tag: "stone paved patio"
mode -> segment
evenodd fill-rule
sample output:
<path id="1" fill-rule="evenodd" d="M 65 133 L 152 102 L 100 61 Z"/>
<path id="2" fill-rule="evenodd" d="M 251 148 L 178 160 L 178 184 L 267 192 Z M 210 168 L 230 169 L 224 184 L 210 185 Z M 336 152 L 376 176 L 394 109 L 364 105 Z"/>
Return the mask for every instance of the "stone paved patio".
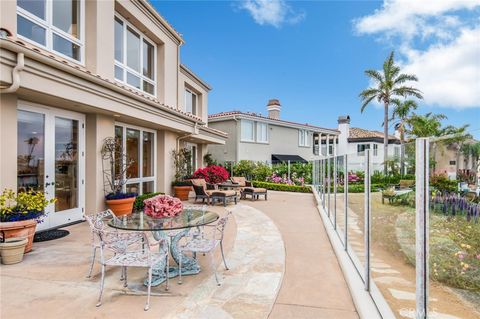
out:
<path id="1" fill-rule="evenodd" d="M 230 205 L 235 217 L 227 227 L 225 246 L 230 270 L 225 272 L 218 251 L 216 257 L 218 269 L 223 285 L 218 287 L 208 266 L 208 257 L 198 256 L 203 270 L 199 275 L 185 277 L 183 285 L 177 285 L 176 280 L 171 280 L 170 296 L 152 297 L 150 310 L 144 313 L 143 308 L 146 297 L 126 295 L 121 283 L 119 270 L 114 268 L 108 270 L 103 306 L 95 308 L 99 285 L 98 264 L 94 271 L 97 275 L 89 279 L 84 278 L 88 268 L 90 252 L 88 226 L 84 223 L 68 227 L 71 234 L 65 238 L 50 242 L 36 243 L 32 252 L 27 255 L 22 263 L 14 266 L 0 266 L 1 318 L 22 318 L 26 317 L 47 318 L 244 318 L 358 318 L 342 274 L 315 207 L 312 195 L 271 192 L 268 201 L 243 201 L 237 206 Z M 131 269 L 129 273 L 129 283 L 141 282 L 145 275 L 144 269 Z M 217 206 L 210 208 L 224 215 L 224 208 Z M 152 290 L 158 292 L 164 291 L 163 285 Z"/>

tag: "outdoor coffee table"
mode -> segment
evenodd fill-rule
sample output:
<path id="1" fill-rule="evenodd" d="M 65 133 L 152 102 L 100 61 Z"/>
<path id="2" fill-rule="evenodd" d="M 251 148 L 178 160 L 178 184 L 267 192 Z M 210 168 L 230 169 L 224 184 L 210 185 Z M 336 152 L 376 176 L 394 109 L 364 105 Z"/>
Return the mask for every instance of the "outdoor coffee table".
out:
<path id="1" fill-rule="evenodd" d="M 181 239 L 187 235 L 191 228 L 198 227 L 209 224 L 218 220 L 219 214 L 209 211 L 185 209 L 182 213 L 174 217 L 162 218 L 153 218 L 141 212 L 136 212 L 129 216 L 122 219 L 113 219 L 108 222 L 108 226 L 118 229 L 132 231 L 142 231 L 144 232 L 151 231 L 155 239 L 169 241 L 168 237 L 172 237 L 170 241 L 170 252 L 173 259 L 178 265 L 181 253 L 182 255 L 182 275 L 193 275 L 197 274 L 201 271 L 200 266 L 195 258 L 184 255 L 179 251 L 179 243 Z M 157 267 L 153 269 L 152 286 L 158 286 L 166 280 L 165 269 L 165 261 L 162 260 Z M 178 276 L 178 267 L 169 267 L 169 279 Z"/>

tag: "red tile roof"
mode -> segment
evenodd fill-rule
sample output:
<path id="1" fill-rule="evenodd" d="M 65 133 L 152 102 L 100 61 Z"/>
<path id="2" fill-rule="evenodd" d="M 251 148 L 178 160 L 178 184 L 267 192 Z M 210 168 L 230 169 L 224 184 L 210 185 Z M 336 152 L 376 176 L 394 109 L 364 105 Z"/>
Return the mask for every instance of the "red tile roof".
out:
<path id="1" fill-rule="evenodd" d="M 350 128 L 349 133 L 349 138 L 362 138 L 360 139 L 367 138 L 379 138 L 383 139 L 384 137 L 384 133 L 379 131 L 372 131 L 360 128 Z M 391 139 L 397 140 L 398 138 L 397 137 L 393 135 L 389 135 L 388 138 Z"/>

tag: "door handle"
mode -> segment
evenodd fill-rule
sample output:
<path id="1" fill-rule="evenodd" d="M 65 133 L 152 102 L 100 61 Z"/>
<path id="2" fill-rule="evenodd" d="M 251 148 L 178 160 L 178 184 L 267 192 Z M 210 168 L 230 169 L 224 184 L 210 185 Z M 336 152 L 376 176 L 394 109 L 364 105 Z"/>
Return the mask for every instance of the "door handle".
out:
<path id="1" fill-rule="evenodd" d="M 45 183 L 45 187 L 52 185 L 53 187 L 54 183 L 53 182 L 51 183 Z"/>

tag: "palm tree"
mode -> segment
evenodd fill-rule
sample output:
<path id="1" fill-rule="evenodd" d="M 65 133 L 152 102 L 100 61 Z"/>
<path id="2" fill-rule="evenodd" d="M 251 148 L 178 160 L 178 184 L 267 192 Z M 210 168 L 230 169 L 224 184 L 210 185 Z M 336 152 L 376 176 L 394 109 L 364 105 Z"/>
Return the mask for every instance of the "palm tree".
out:
<path id="1" fill-rule="evenodd" d="M 383 64 L 383 71 L 381 72 L 374 70 L 366 70 L 365 73 L 375 84 L 375 86 L 363 90 L 359 95 L 362 101 L 361 112 L 363 112 L 368 104 L 375 99 L 380 103 L 383 103 L 384 109 L 384 172 L 387 176 L 387 164 L 386 166 L 388 151 L 388 126 L 389 106 L 393 98 L 413 96 L 420 99 L 423 98 L 421 91 L 413 87 L 404 85 L 405 82 L 410 81 L 418 81 L 417 77 L 414 75 L 400 73 L 400 67 L 395 64 L 394 59 L 394 53 L 393 50 Z"/>
<path id="2" fill-rule="evenodd" d="M 405 133 L 407 122 L 409 118 L 411 111 L 417 109 L 418 105 L 415 100 L 406 100 L 402 102 L 398 99 L 392 99 L 391 103 L 395 105 L 392 116 L 391 121 L 398 119 L 397 123 L 395 125 L 396 129 L 399 131 L 400 135 L 401 150 L 400 157 L 400 169 L 401 175 L 405 174 L 405 150 L 404 146 L 405 140 Z"/>

